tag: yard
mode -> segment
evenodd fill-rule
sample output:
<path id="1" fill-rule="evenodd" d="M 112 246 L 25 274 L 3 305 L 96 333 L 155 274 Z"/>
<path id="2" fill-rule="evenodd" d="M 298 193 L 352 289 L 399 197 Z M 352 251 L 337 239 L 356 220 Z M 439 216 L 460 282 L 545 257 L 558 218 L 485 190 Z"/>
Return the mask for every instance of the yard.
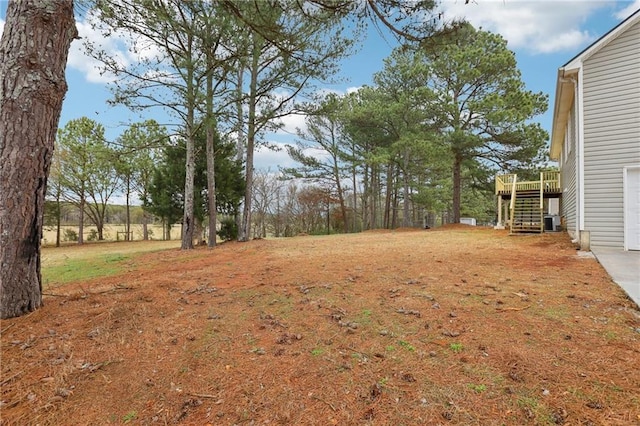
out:
<path id="1" fill-rule="evenodd" d="M 81 248 L 85 255 L 99 249 L 100 264 L 111 265 L 93 277 L 58 278 L 72 247 L 44 251 L 45 307 L 25 317 L 2 321 L 1 425 L 205 424 L 378 425 L 453 424 L 476 425 L 636 425 L 640 423 L 640 313 L 594 259 L 579 257 L 565 233 L 510 237 L 506 232 L 460 225 L 430 230 L 375 231 L 358 234 L 227 243 L 212 250 L 126 251 L 130 243 L 98 244 Z"/>

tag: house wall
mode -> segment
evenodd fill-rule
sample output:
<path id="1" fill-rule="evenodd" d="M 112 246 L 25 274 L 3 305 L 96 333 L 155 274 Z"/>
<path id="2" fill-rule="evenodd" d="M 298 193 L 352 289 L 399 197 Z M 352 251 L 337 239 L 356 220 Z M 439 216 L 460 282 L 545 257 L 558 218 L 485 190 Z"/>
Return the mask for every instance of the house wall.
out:
<path id="1" fill-rule="evenodd" d="M 640 47 L 640 22 L 628 29 L 585 61 L 583 67 L 583 90 L 584 172 L 584 229 L 591 233 L 591 246 L 623 248 L 624 242 L 623 183 L 623 166 L 640 165 Z"/>
<path id="2" fill-rule="evenodd" d="M 563 190 L 561 202 L 561 212 L 567 232 L 573 238 L 577 238 L 577 217 L 576 213 L 577 207 L 576 163 L 576 155 L 578 144 L 576 133 L 576 105 L 575 101 L 568 120 L 562 151 L 560 168 L 561 172 L 561 182 L 563 186 Z"/>

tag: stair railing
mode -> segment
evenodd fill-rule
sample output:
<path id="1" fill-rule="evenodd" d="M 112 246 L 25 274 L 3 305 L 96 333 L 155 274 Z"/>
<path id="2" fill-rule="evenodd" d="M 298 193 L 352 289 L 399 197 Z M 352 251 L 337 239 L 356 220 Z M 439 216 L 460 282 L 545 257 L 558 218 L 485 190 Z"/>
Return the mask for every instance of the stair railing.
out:
<path id="1" fill-rule="evenodd" d="M 510 232 L 513 232 L 514 222 L 515 205 L 516 195 L 517 175 L 515 174 L 514 173 L 513 178 L 511 195 L 510 204 Z"/>
<path id="2" fill-rule="evenodd" d="M 544 230 L 544 217 L 543 213 L 544 205 L 544 201 L 545 179 L 545 173 L 541 171 L 540 176 L 540 202 L 539 206 L 540 212 L 540 232 L 542 233 Z"/>

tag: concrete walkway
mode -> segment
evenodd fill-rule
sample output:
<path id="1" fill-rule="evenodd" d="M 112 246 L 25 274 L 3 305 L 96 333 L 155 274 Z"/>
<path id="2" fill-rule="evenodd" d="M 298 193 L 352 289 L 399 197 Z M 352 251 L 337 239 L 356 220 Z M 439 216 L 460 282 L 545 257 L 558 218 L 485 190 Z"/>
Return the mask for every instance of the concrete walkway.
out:
<path id="1" fill-rule="evenodd" d="M 640 251 L 624 251 L 620 249 L 604 248 L 592 248 L 592 252 L 601 265 L 602 265 L 612 278 L 627 294 L 639 307 L 640 305 Z"/>

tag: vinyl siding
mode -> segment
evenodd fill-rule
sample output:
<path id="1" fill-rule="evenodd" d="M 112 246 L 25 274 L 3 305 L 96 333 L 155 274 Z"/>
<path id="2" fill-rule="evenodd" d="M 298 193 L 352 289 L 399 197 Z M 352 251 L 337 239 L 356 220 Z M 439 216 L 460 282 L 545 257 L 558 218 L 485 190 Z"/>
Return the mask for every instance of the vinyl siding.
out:
<path id="1" fill-rule="evenodd" d="M 623 185 L 623 166 L 640 165 L 640 47 L 640 22 L 629 28 L 585 61 L 583 66 L 584 144 L 584 229 L 591 232 L 591 246 L 622 248 L 624 243 Z"/>
<path id="2" fill-rule="evenodd" d="M 576 104 L 574 103 L 572 111 L 569 117 L 565 131 L 565 142 L 562 153 L 563 161 L 561 165 L 561 181 L 563 184 L 563 191 L 561 203 L 561 213 L 564 218 L 566 228 L 568 233 L 572 238 L 576 237 L 577 226 L 576 217 L 576 204 L 577 198 L 576 193 L 577 189 L 576 182 L 576 163 L 577 141 L 575 131 L 576 126 L 575 117 L 576 117 L 575 110 Z M 565 148 L 570 146 L 569 151 Z"/>

